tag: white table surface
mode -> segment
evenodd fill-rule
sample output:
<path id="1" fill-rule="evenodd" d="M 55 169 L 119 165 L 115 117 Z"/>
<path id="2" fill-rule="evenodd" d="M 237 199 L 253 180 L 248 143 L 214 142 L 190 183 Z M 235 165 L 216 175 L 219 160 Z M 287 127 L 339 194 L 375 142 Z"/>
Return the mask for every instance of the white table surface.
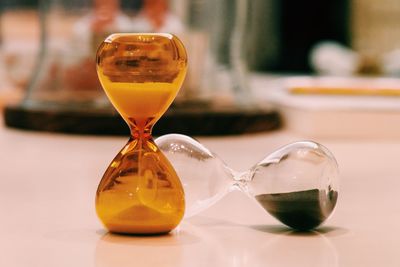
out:
<path id="1" fill-rule="evenodd" d="M 390 139 L 316 140 L 330 148 L 337 158 L 341 172 L 341 187 L 337 208 L 333 216 L 317 231 L 307 234 L 293 232 L 270 216 L 255 202 L 240 192 L 232 192 L 214 206 L 197 216 L 182 222 L 178 229 L 168 235 L 148 237 L 121 236 L 108 234 L 102 227 L 95 214 L 94 203 L 95 191 L 106 166 L 128 139 L 120 137 L 77 136 L 19 131 L 0 127 L 0 266 L 9 267 L 67 267 L 182 266 L 370 266 L 400 266 L 400 152 L 400 139 Z M 219 155 L 234 169 L 244 170 L 281 145 L 303 138 L 282 130 L 271 133 L 218 138 L 199 138 L 203 143 Z"/>

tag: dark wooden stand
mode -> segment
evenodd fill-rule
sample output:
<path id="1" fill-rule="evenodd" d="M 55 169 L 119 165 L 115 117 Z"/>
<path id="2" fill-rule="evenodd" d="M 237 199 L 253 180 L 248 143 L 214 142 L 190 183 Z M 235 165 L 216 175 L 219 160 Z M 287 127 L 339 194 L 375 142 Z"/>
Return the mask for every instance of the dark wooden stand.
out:
<path id="1" fill-rule="evenodd" d="M 207 107 L 201 107 L 193 108 L 172 106 L 156 124 L 153 131 L 153 135 L 157 136 L 169 133 L 177 133 L 189 135 L 206 136 L 228 135 L 250 133 L 274 130 L 280 127 L 281 123 L 279 114 L 275 110 L 251 109 L 247 109 L 236 107 L 225 108 Z M 129 135 L 129 129 L 119 114 L 111 110 L 88 110 L 52 109 L 28 108 L 21 105 L 6 107 L 4 111 L 5 123 L 7 126 L 21 129 L 79 134 L 108 135 Z"/>

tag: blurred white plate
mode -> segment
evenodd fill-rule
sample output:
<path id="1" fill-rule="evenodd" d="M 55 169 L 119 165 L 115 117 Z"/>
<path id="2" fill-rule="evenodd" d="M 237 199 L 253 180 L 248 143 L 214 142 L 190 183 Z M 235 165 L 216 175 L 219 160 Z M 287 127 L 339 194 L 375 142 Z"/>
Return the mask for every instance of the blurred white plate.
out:
<path id="1" fill-rule="evenodd" d="M 277 80 L 264 91 L 264 96 L 268 101 L 273 103 L 283 116 L 285 127 L 295 132 L 310 138 L 330 137 L 351 138 L 400 138 L 400 96 L 365 95 L 349 94 L 351 95 L 331 94 L 294 94 L 290 92 L 290 88 L 297 86 L 331 86 L 341 86 L 341 88 L 364 88 L 369 89 L 386 88 L 400 89 L 400 79 L 390 78 L 353 78 L 331 77 L 317 77 L 304 76 L 298 77 L 285 78 Z M 258 80 L 257 85 L 260 86 L 262 82 Z"/>

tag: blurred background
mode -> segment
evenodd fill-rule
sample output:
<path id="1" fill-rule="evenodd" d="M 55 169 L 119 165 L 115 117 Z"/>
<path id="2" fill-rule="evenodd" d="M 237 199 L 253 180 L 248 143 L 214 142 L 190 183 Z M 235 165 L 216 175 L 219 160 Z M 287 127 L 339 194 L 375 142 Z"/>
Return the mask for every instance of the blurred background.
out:
<path id="1" fill-rule="evenodd" d="M 94 55 L 98 46 L 107 35 L 114 32 L 170 32 L 180 36 L 189 52 L 189 71 L 184 85 L 174 106 L 191 109 L 210 107 L 217 114 L 221 114 L 221 107 L 233 113 L 244 114 L 250 110 L 251 116 L 245 118 L 250 126 L 255 114 L 264 115 L 263 121 L 272 121 L 268 127 L 262 127 L 257 120 L 254 130 L 267 130 L 290 124 L 294 117 L 291 108 L 302 109 L 305 117 L 293 119 L 315 122 L 317 129 L 320 118 L 314 118 L 316 108 L 322 116 L 329 106 L 331 110 L 350 109 L 357 113 L 355 119 L 360 119 L 361 113 L 376 108 L 390 112 L 397 110 L 397 97 L 400 93 L 400 40 L 400 2 L 393 0 L 330 0 L 326 1 L 252 0 L 219 1 L 201 0 L 1 0 L 0 7 L 0 103 L 2 108 L 14 105 L 25 111 L 34 110 L 64 110 L 84 113 L 96 111 L 115 115 L 99 84 L 95 71 Z M 16 120 L 19 126 L 29 120 L 14 115 L 5 122 Z"/>

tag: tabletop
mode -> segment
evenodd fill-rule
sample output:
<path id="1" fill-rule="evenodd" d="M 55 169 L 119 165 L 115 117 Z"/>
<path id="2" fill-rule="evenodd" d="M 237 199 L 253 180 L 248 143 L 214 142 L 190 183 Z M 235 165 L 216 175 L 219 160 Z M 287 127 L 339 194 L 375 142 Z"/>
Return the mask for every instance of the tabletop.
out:
<path id="1" fill-rule="evenodd" d="M 267 213 L 254 201 L 239 191 L 231 192 L 213 206 L 196 216 L 183 220 L 177 229 L 167 235 L 142 237 L 109 234 L 101 225 L 95 213 L 94 202 L 96 188 L 105 169 L 113 157 L 127 141 L 127 137 L 103 137 L 54 134 L 14 130 L 0 126 L 0 159 L 2 170 L 0 177 L 0 266 L 16 267 L 23 266 L 57 267 L 66 266 L 84 267 L 140 266 L 333 266 L 400 266 L 398 251 L 400 244 L 400 207 L 398 199 L 400 167 L 398 156 L 400 149 L 400 139 L 323 139 L 315 140 L 327 146 L 335 155 L 339 164 L 341 180 L 338 204 L 333 216 L 322 226 L 315 231 L 306 233 L 295 232 L 284 226 Z M 226 137 L 199 137 L 198 139 L 222 158 L 235 170 L 245 170 L 280 146 L 305 137 L 283 130 L 257 134 Z"/>

